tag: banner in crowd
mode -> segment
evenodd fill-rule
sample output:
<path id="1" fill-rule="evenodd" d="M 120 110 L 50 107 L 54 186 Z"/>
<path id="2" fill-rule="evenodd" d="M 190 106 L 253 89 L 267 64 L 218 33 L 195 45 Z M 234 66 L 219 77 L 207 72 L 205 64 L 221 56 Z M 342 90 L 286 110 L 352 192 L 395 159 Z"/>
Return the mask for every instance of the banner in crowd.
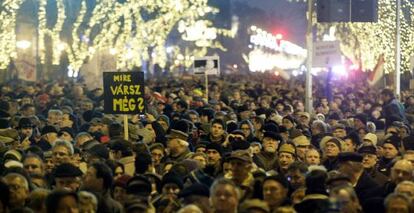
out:
<path id="1" fill-rule="evenodd" d="M 220 73 L 220 61 L 218 56 L 205 56 L 207 57 L 196 58 L 194 61 L 193 65 L 194 70 L 194 74 L 199 75 L 219 75 Z"/>
<path id="2" fill-rule="evenodd" d="M 144 99 L 144 72 L 103 72 L 104 98 L 104 112 L 110 114 L 139 114 L 144 113 L 145 108 Z"/>

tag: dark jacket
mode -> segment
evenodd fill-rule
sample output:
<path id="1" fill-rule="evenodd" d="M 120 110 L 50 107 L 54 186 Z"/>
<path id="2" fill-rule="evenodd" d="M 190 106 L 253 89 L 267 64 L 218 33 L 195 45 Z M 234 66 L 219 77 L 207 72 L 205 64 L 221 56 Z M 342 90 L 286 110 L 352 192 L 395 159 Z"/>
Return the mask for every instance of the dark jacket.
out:
<path id="1" fill-rule="evenodd" d="M 259 167 L 267 171 L 274 169 L 276 170 L 278 166 L 278 160 L 277 162 L 278 156 L 277 158 L 277 153 L 271 153 L 263 151 L 261 151 L 261 152 L 254 156 L 253 159 L 254 163 Z"/>
<path id="2" fill-rule="evenodd" d="M 338 162 L 337 157 L 333 158 L 329 158 L 325 160 L 322 164 L 328 171 L 335 170 L 336 170 L 338 166 Z"/>
<path id="3" fill-rule="evenodd" d="M 365 170 L 370 177 L 373 178 L 373 179 L 377 184 L 381 186 L 385 184 L 388 180 L 389 178 L 383 174 L 378 171 L 377 168 L 378 167 L 375 167 L 371 169 L 367 169 Z"/>
<path id="4" fill-rule="evenodd" d="M 188 150 L 186 150 L 186 151 L 175 157 L 169 156 L 166 158 L 165 162 L 180 162 L 184 160 L 189 158 L 193 153 Z"/>
<path id="5" fill-rule="evenodd" d="M 354 188 L 357 195 L 360 201 L 361 202 L 363 203 L 367 198 L 372 189 L 380 186 L 375 182 L 373 178 L 372 179 L 368 173 L 364 171 L 358 181 L 355 187 Z"/>
<path id="6" fill-rule="evenodd" d="M 390 170 L 392 166 L 392 160 L 394 159 L 387 159 L 383 157 L 378 161 L 378 171 L 384 175 L 388 177 L 389 177 L 390 173 Z"/>
<path id="7" fill-rule="evenodd" d="M 396 185 L 394 182 L 388 181 L 382 186 L 378 186 L 370 190 L 366 197 L 368 198 L 372 198 L 376 197 L 383 198 L 385 199 L 389 194 L 393 193 L 396 187 Z"/>
<path id="8" fill-rule="evenodd" d="M 399 103 L 397 99 L 393 99 L 388 102 L 389 103 L 384 103 L 383 108 L 383 116 L 385 117 L 386 121 L 386 127 L 390 126 L 394 121 L 400 121 L 406 123 L 408 123 L 407 119 L 406 119 L 404 107 L 401 103 Z"/>
<path id="9" fill-rule="evenodd" d="M 311 195 L 306 195 L 302 201 L 294 206 L 294 209 L 299 213 L 314 213 L 327 212 L 330 206 L 330 202 L 328 197 L 326 195 L 318 194 L 309 194 Z"/>

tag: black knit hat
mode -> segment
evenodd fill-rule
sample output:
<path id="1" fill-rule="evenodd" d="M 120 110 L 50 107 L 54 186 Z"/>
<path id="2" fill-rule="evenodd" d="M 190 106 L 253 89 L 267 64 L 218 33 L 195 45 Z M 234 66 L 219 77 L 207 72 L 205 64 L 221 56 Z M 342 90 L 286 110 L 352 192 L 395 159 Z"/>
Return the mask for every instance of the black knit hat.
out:
<path id="1" fill-rule="evenodd" d="M 55 168 L 53 174 L 55 178 L 59 178 L 74 177 L 81 177 L 83 174 L 81 170 L 77 167 L 72 164 L 68 163 L 62 163 Z"/>
<path id="2" fill-rule="evenodd" d="M 19 129 L 24 128 L 32 128 L 36 126 L 32 123 L 31 119 L 24 117 L 20 119 L 18 125 L 18 127 Z"/>
<path id="3" fill-rule="evenodd" d="M 68 127 L 65 127 L 61 128 L 59 132 L 59 136 L 63 134 L 63 132 L 67 132 L 72 138 L 75 138 L 75 132 L 72 128 Z"/>
<path id="4" fill-rule="evenodd" d="M 270 123 L 266 123 L 263 128 L 262 131 L 265 132 L 273 132 L 277 133 L 281 132 L 279 130 L 279 128 L 275 123 L 269 122 Z"/>
<path id="5" fill-rule="evenodd" d="M 376 147 L 372 145 L 366 145 L 368 146 L 363 146 L 358 149 L 358 153 L 363 154 L 372 154 L 376 155 L 377 153 Z"/>
<path id="6" fill-rule="evenodd" d="M 183 189 L 178 195 L 178 197 L 183 198 L 195 195 L 199 196 L 208 197 L 210 196 L 209 188 L 204 184 L 199 183 L 195 183 L 190 186 Z"/>
<path id="7" fill-rule="evenodd" d="M 289 187 L 289 182 L 286 178 L 285 176 L 279 174 L 277 175 L 269 176 L 265 178 L 264 177 L 263 183 L 264 183 L 269 180 L 273 180 L 281 184 L 284 188 L 288 189 Z"/>
<path id="8" fill-rule="evenodd" d="M 281 143 L 283 142 L 283 138 L 278 134 L 274 132 L 273 132 L 268 131 L 264 132 L 264 134 L 263 138 L 270 138 L 274 140 L 279 141 Z"/>
<path id="9" fill-rule="evenodd" d="M 327 174 L 325 171 L 319 170 L 314 170 L 310 172 L 309 172 L 306 177 L 306 189 L 305 193 L 306 195 L 313 194 L 323 194 L 327 195 L 326 186 L 325 184 L 327 179 Z"/>
<path id="10" fill-rule="evenodd" d="M 163 188 L 165 185 L 170 183 L 175 184 L 181 189 L 183 189 L 184 186 L 183 181 L 177 174 L 173 173 L 168 173 L 163 176 L 161 184 Z"/>
<path id="11" fill-rule="evenodd" d="M 395 135 L 391 135 L 390 137 L 386 138 L 383 144 L 383 145 L 387 144 L 385 143 L 392 144 L 398 151 L 401 144 L 401 138 L 400 140 L 399 136 Z"/>
<path id="12" fill-rule="evenodd" d="M 53 126 L 48 125 L 44 127 L 43 127 L 41 131 L 41 135 L 44 135 L 50 133 L 58 133 L 57 129 Z"/>
<path id="13" fill-rule="evenodd" d="M 343 153 L 339 153 L 338 158 L 338 162 L 345 162 L 349 161 L 362 163 L 363 157 L 360 153 L 352 152 L 341 152 Z"/>
<path id="14" fill-rule="evenodd" d="M 100 158 L 107 159 L 109 158 L 109 151 L 105 145 L 101 144 L 97 144 L 93 146 L 90 149 L 86 150 L 86 152 L 92 155 Z"/>
<path id="15" fill-rule="evenodd" d="M 207 144 L 206 148 L 207 152 L 209 149 L 217 150 L 216 151 L 220 153 L 221 157 L 223 154 L 223 149 L 221 145 L 216 143 L 210 143 L 208 144 Z"/>
<path id="16" fill-rule="evenodd" d="M 355 114 L 354 119 L 358 119 L 359 120 L 364 124 L 366 125 L 366 124 L 368 120 L 368 118 L 366 114 L 361 113 L 356 115 Z"/>
<path id="17" fill-rule="evenodd" d="M 136 175 L 128 181 L 127 186 L 127 194 L 132 194 L 140 196 L 147 197 L 151 194 L 152 189 L 151 188 L 151 184 L 150 180 L 146 177 L 142 175 Z"/>

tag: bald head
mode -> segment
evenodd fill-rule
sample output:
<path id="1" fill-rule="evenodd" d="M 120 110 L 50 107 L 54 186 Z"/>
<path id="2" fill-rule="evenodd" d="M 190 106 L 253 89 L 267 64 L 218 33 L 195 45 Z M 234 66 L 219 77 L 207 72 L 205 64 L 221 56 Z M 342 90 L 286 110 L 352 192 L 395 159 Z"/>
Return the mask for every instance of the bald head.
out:
<path id="1" fill-rule="evenodd" d="M 398 160 L 394 165 L 391 170 L 391 181 L 397 184 L 398 184 L 404 181 L 412 181 L 413 179 L 413 170 L 414 168 L 411 162 L 407 160 L 403 159 L 402 160 Z"/>

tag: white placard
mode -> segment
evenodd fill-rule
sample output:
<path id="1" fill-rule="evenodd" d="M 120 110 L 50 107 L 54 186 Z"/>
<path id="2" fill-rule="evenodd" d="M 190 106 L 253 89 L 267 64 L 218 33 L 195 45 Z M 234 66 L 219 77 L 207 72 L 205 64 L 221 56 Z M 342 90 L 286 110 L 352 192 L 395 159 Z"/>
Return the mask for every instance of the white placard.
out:
<path id="1" fill-rule="evenodd" d="M 320 42 L 316 42 L 314 43 L 313 56 L 313 67 L 331 67 L 342 64 L 341 58 L 341 54 L 340 50 L 339 41 L 324 41 Z"/>
<path id="2" fill-rule="evenodd" d="M 194 73 L 194 74 L 199 75 L 219 75 L 220 73 L 220 61 L 218 56 L 205 56 L 207 57 L 195 58 L 193 65 Z"/>

